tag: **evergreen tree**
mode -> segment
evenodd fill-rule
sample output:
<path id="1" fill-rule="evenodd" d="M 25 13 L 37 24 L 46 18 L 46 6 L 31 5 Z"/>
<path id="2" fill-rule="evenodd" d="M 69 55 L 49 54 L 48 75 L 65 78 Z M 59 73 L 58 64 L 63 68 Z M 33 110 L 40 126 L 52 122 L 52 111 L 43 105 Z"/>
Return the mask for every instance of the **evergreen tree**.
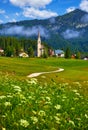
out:
<path id="1" fill-rule="evenodd" d="M 70 48 L 67 48 L 65 54 L 65 58 L 71 58 L 71 53 Z"/>
<path id="2" fill-rule="evenodd" d="M 34 57 L 34 51 L 31 45 L 28 49 L 28 53 L 29 57 Z"/>
<path id="3" fill-rule="evenodd" d="M 5 55 L 8 57 L 10 57 L 14 55 L 14 48 L 10 46 L 8 46 L 5 52 Z"/>
<path id="4" fill-rule="evenodd" d="M 80 59 L 81 57 L 81 53 L 78 51 L 76 54 L 76 59 Z"/>

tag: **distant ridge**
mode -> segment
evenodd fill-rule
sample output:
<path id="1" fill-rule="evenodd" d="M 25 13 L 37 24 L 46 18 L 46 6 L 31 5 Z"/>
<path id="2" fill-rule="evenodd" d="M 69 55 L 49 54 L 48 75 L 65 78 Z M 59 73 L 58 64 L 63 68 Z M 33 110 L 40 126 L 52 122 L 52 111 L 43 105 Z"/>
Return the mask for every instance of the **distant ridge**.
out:
<path id="1" fill-rule="evenodd" d="M 13 23 L 9 23 L 3 24 L 0 25 L 0 35 L 3 36 L 3 35 L 7 36 L 24 37 L 35 39 L 36 39 L 37 35 L 38 29 L 39 28 L 42 38 L 42 40 L 47 42 L 47 44 L 48 44 L 54 48 L 66 49 L 67 46 L 69 46 L 72 50 L 74 52 L 78 50 L 82 52 L 88 52 L 88 13 L 79 9 L 77 9 L 69 13 L 65 14 L 61 16 L 58 16 L 56 17 L 43 20 L 36 20 L 38 19 L 32 20 L 26 20 Z"/>

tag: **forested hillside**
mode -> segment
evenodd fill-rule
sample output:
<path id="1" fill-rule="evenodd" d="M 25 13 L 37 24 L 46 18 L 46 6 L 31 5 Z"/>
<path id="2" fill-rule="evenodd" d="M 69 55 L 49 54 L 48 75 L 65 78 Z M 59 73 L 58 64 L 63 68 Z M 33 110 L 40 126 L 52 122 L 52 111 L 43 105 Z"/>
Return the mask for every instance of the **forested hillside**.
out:
<path id="1" fill-rule="evenodd" d="M 77 9 L 74 11 L 69 13 L 62 16 L 54 17 L 56 18 L 51 18 L 43 20 L 36 20 L 38 19 L 33 20 L 29 20 L 16 22 L 3 24 L 0 25 L 0 35 L 3 36 L 14 36 L 18 38 L 22 38 L 23 37 L 32 39 L 36 40 L 37 39 L 38 31 L 39 30 L 41 35 L 42 41 L 46 42 L 47 44 L 51 46 L 55 49 L 62 49 L 64 50 L 69 46 L 72 52 L 81 51 L 79 52 L 87 53 L 88 51 L 88 13 L 85 12 L 78 9 Z"/>

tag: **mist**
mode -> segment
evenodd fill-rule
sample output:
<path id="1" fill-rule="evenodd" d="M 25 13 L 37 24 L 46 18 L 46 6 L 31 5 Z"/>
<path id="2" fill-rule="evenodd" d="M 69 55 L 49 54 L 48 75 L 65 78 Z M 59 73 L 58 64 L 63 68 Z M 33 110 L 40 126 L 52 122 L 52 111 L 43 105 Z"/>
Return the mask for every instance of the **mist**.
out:
<path id="1" fill-rule="evenodd" d="M 17 25 L 14 26 L 10 27 L 12 26 L 6 27 L 5 25 L 5 28 L 1 30 L 0 29 L 0 34 L 3 35 L 9 35 L 14 36 L 12 35 L 23 36 L 29 37 L 32 36 L 38 36 L 38 31 L 40 31 L 40 35 L 43 37 L 48 38 L 49 37 L 49 33 L 47 29 L 40 25 L 38 26 L 29 27 L 27 28 L 26 26 L 26 28 L 23 26 L 15 26 Z"/>
<path id="2" fill-rule="evenodd" d="M 88 24 L 88 14 L 86 14 L 81 18 L 81 22 L 84 23 Z"/>
<path id="3" fill-rule="evenodd" d="M 80 36 L 80 32 L 79 32 L 75 30 L 67 29 L 66 31 L 62 33 L 62 36 L 66 39 L 76 38 Z"/>
<path id="4" fill-rule="evenodd" d="M 54 17 L 53 17 L 49 19 L 49 21 L 51 24 L 55 24 L 56 21 Z"/>

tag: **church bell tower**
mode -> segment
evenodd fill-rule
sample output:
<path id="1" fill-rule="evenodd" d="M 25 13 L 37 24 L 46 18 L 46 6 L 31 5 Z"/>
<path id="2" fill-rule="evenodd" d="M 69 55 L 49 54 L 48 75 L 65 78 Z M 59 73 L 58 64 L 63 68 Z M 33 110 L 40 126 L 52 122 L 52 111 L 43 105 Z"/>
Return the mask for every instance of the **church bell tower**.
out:
<path id="1" fill-rule="evenodd" d="M 41 45 L 42 47 L 41 43 L 40 32 L 38 32 L 38 36 L 37 45 L 37 57 L 41 57 Z"/>

